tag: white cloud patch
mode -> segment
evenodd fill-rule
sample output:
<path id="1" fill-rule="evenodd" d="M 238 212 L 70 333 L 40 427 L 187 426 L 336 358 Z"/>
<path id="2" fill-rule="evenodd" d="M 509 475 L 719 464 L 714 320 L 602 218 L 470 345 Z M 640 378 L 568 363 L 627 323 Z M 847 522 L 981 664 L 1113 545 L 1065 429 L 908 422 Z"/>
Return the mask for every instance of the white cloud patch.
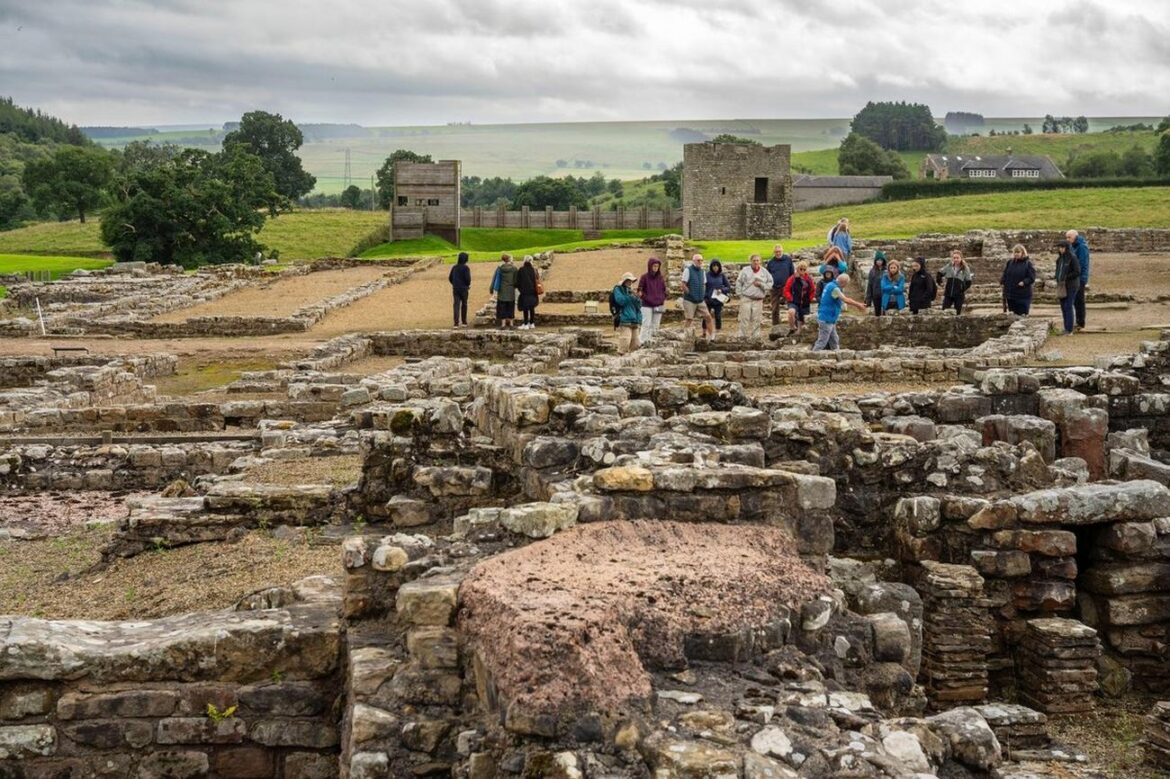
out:
<path id="1" fill-rule="evenodd" d="M 15 99 L 81 124 L 219 123 L 260 107 L 303 121 L 359 122 L 367 125 L 430 123 L 468 119 L 479 122 L 728 117 L 852 116 L 867 100 L 900 99 L 928 103 L 938 116 L 949 110 L 975 110 L 991 116 L 1056 114 L 1157 115 L 1167 110 L 1163 95 L 1170 94 L 1170 3 L 1135 0 L 1038 0 L 1028 3 L 980 0 L 961 5 L 941 0 L 595 0 L 589 3 L 542 0 L 344 0 L 313 4 L 260 0 L 228 4 L 191 0 L 44 0 L 34 4 L 0 0 L 0 69 L 6 89 Z"/>

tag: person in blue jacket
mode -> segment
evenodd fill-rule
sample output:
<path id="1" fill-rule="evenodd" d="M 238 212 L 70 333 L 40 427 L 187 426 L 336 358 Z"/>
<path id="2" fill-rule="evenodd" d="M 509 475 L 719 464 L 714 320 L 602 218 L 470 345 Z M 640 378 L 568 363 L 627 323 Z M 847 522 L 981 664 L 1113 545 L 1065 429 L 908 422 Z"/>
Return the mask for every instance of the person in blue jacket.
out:
<path id="1" fill-rule="evenodd" d="M 453 300 L 453 308 L 454 328 L 467 327 L 468 298 L 472 280 L 468 263 L 470 258 L 466 252 L 459 252 L 457 264 L 450 269 L 449 276 L 449 282 L 452 288 Z"/>
<path id="2" fill-rule="evenodd" d="M 643 319 L 641 311 L 642 302 L 633 289 L 633 285 L 638 279 L 633 273 L 626 272 L 623 276 L 619 284 L 615 286 L 612 292 L 613 300 L 617 307 L 618 331 L 618 353 L 625 353 L 636 350 L 639 346 L 639 333 Z"/>
<path id="3" fill-rule="evenodd" d="M 830 232 L 830 241 L 832 245 L 839 248 L 847 265 L 852 253 L 852 241 L 849 222 L 847 218 L 842 218 L 834 228 Z"/>
<path id="4" fill-rule="evenodd" d="M 1071 251 L 1075 256 L 1080 266 L 1080 284 L 1073 302 L 1076 330 L 1084 330 L 1086 318 L 1085 295 L 1088 287 L 1090 268 L 1090 252 L 1085 238 L 1075 230 L 1068 230 L 1065 237 L 1069 242 Z"/>
<path id="5" fill-rule="evenodd" d="M 887 271 L 881 276 L 881 309 L 883 313 L 891 308 L 901 311 L 905 308 L 905 297 L 906 281 L 900 270 L 900 266 L 897 260 L 893 260 L 888 263 Z"/>
<path id="6" fill-rule="evenodd" d="M 794 262 L 790 255 L 784 253 L 782 244 L 775 244 L 772 256 L 765 265 L 766 270 L 771 274 L 773 282 L 770 297 L 772 309 L 772 322 L 773 326 L 779 325 L 780 313 L 782 308 L 786 309 L 787 302 L 784 296 L 784 290 L 790 277 L 794 275 L 796 271 Z"/>

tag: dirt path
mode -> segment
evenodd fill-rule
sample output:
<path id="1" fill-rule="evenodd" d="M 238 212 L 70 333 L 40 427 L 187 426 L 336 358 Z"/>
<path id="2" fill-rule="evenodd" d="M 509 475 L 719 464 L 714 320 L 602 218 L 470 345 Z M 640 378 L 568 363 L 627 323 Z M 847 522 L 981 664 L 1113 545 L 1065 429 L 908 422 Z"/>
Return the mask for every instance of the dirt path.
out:
<path id="1" fill-rule="evenodd" d="M 380 277 L 388 271 L 385 267 L 371 266 L 317 272 L 281 279 L 268 286 L 250 288 L 229 294 L 220 299 L 163 314 L 151 321 L 160 322 L 181 322 L 193 317 L 209 316 L 279 317 L 288 316 L 303 306 L 323 300 Z"/>
<path id="2" fill-rule="evenodd" d="M 646 272 L 647 261 L 652 256 L 662 257 L 656 250 L 630 249 L 616 249 L 562 254 L 557 255 L 545 285 L 546 290 L 568 290 L 581 291 L 608 290 L 618 283 L 626 271 L 639 276 Z"/>

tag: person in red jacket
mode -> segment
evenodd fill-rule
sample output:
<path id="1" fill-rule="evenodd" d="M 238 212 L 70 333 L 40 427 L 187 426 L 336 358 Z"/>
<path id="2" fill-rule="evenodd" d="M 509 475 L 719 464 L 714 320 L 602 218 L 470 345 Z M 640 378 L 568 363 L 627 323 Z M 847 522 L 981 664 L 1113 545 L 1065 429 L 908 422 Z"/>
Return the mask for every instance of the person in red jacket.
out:
<path id="1" fill-rule="evenodd" d="M 787 336 L 791 336 L 800 332 L 810 311 L 815 283 L 810 276 L 807 262 L 801 260 L 796 267 L 796 271 L 787 281 L 784 288 L 784 296 L 787 302 L 787 314 L 789 329 Z"/>

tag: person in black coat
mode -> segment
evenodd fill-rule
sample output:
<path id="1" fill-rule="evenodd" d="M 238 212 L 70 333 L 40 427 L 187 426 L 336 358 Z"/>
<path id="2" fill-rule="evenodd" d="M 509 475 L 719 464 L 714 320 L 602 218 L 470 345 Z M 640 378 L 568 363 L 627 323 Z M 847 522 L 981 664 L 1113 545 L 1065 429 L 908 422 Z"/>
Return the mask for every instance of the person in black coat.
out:
<path id="1" fill-rule="evenodd" d="M 868 306 L 872 305 L 875 316 L 882 316 L 884 312 L 882 308 L 881 279 L 886 270 L 887 264 L 887 258 L 881 250 L 875 252 L 874 260 L 868 278 L 864 302 Z"/>
<path id="2" fill-rule="evenodd" d="M 1035 269 L 1030 260 L 1025 246 L 1018 244 L 1012 248 L 1013 258 L 1005 265 L 1001 279 L 1005 310 L 1017 315 L 1026 316 L 1030 311 L 1035 280 Z"/>
<path id="3" fill-rule="evenodd" d="M 538 284 L 540 278 L 531 255 L 526 255 L 517 273 L 516 284 L 518 296 L 518 304 L 523 316 L 523 322 L 519 329 L 533 329 L 535 325 L 535 318 L 534 311 L 539 302 Z"/>
<path id="4" fill-rule="evenodd" d="M 931 307 L 937 295 L 937 284 L 927 271 L 925 258 L 917 257 L 912 262 L 912 269 L 909 281 L 908 304 L 912 314 L 916 314 L 920 311 Z"/>
<path id="5" fill-rule="evenodd" d="M 471 275 L 468 263 L 470 258 L 466 252 L 459 252 L 457 264 L 452 267 L 449 273 L 449 282 L 452 286 L 454 326 L 456 328 L 467 326 L 468 299 L 471 282 Z"/>
<path id="6" fill-rule="evenodd" d="M 1075 299 L 1080 288 L 1081 267 L 1077 257 L 1069 241 L 1064 240 L 1057 243 L 1057 252 L 1055 278 L 1057 293 L 1061 309 L 1063 322 L 1063 335 L 1067 336 L 1073 334 L 1075 322 Z"/>

